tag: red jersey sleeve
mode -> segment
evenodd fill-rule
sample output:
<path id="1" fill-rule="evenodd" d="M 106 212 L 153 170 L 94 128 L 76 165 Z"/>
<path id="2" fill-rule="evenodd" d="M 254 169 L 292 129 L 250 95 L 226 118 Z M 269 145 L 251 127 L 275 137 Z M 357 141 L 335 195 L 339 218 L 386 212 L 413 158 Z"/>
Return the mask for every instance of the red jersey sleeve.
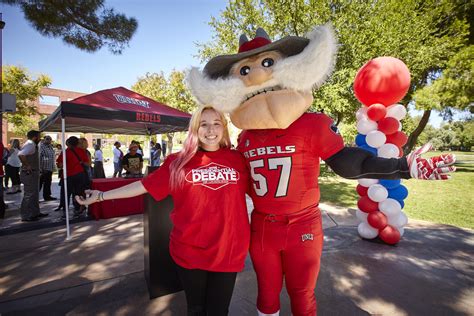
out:
<path id="1" fill-rule="evenodd" d="M 146 190 L 152 195 L 154 199 L 158 201 L 163 199 L 170 194 L 169 185 L 169 181 L 170 175 L 169 166 L 172 160 L 170 155 L 164 162 L 162 166 L 155 171 L 150 174 L 141 181 Z"/>
<path id="2" fill-rule="evenodd" d="M 324 114 L 320 113 L 315 115 L 314 119 L 315 119 L 314 125 L 315 131 L 312 135 L 311 144 L 312 142 L 313 149 L 323 160 L 327 159 L 338 152 L 344 148 L 344 142 L 342 137 L 339 133 L 337 128 L 334 124 L 333 120 Z"/>

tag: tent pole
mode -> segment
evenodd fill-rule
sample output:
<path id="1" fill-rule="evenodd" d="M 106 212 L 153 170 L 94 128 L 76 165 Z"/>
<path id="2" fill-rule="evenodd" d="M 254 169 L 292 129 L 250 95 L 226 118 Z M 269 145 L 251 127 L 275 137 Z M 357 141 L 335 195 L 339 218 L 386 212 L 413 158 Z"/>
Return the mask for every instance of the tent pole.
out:
<path id="1" fill-rule="evenodd" d="M 70 234 L 69 215 L 68 195 L 67 182 L 67 163 L 66 158 L 65 125 L 65 120 L 63 117 L 61 122 L 62 126 L 62 144 L 63 166 L 63 181 L 64 195 L 64 199 L 65 203 L 64 204 L 66 219 L 66 225 L 67 235 L 66 240 L 70 240 L 71 238 Z"/>

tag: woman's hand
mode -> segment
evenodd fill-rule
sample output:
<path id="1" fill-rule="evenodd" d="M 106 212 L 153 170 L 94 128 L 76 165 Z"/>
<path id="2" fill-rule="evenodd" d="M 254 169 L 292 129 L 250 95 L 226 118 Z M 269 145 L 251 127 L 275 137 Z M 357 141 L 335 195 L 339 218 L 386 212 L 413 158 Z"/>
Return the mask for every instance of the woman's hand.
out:
<path id="1" fill-rule="evenodd" d="M 81 205 L 89 205 L 99 201 L 99 194 L 103 193 L 102 192 L 98 190 L 85 190 L 86 196 L 86 198 L 76 195 L 75 198 L 77 202 Z"/>

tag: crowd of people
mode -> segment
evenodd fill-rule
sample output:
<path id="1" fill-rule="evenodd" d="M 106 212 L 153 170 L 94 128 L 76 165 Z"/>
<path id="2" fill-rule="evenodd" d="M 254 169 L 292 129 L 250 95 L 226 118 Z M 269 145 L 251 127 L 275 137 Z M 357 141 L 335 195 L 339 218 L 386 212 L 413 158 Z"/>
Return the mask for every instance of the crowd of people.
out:
<path id="1" fill-rule="evenodd" d="M 5 194 L 12 195 L 23 193 L 23 197 L 20 208 L 21 221 L 27 222 L 36 221 L 49 215 L 40 211 L 40 193 L 42 193 L 44 201 L 53 201 L 59 199 L 59 204 L 55 211 L 62 211 L 62 218 L 65 218 L 64 178 L 62 147 L 60 144 L 54 144 L 50 135 L 42 137 L 39 131 L 32 130 L 27 133 L 27 140 L 22 146 L 19 139 L 12 139 L 7 147 L 3 148 L 2 169 L 4 173 L 3 186 Z M 71 196 L 78 195 L 84 196 L 84 191 L 90 187 L 92 179 L 105 178 L 104 164 L 107 160 L 104 156 L 100 144 L 94 144 L 94 150 L 93 154 L 88 150 L 89 144 L 87 139 L 71 136 L 66 141 L 66 172 L 69 206 L 71 200 Z M 133 140 L 125 153 L 121 150 L 122 144 L 118 141 L 114 143 L 113 154 L 114 170 L 113 177 L 143 177 L 143 151 L 138 141 Z M 162 152 L 160 143 L 151 142 L 150 147 L 150 166 L 160 166 Z M 51 188 L 55 171 L 58 175 L 61 197 L 54 197 Z M 74 218 L 85 216 L 85 208 L 72 199 L 74 210 Z"/>

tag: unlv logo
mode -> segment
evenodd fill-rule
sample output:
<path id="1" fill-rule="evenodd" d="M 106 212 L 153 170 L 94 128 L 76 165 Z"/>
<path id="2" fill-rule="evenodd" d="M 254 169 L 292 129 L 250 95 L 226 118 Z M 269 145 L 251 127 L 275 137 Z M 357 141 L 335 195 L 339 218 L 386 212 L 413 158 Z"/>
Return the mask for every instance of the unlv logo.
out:
<path id="1" fill-rule="evenodd" d="M 308 240 L 314 241 L 313 240 L 313 234 L 304 234 L 300 237 L 302 238 L 302 242 L 304 242 Z"/>
<path id="2" fill-rule="evenodd" d="M 240 177 L 239 172 L 232 168 L 215 163 L 211 163 L 207 165 L 196 169 L 193 169 L 187 173 L 185 178 L 187 182 L 191 183 L 194 185 L 201 185 L 213 190 L 217 190 L 229 184 L 236 184 Z"/>

